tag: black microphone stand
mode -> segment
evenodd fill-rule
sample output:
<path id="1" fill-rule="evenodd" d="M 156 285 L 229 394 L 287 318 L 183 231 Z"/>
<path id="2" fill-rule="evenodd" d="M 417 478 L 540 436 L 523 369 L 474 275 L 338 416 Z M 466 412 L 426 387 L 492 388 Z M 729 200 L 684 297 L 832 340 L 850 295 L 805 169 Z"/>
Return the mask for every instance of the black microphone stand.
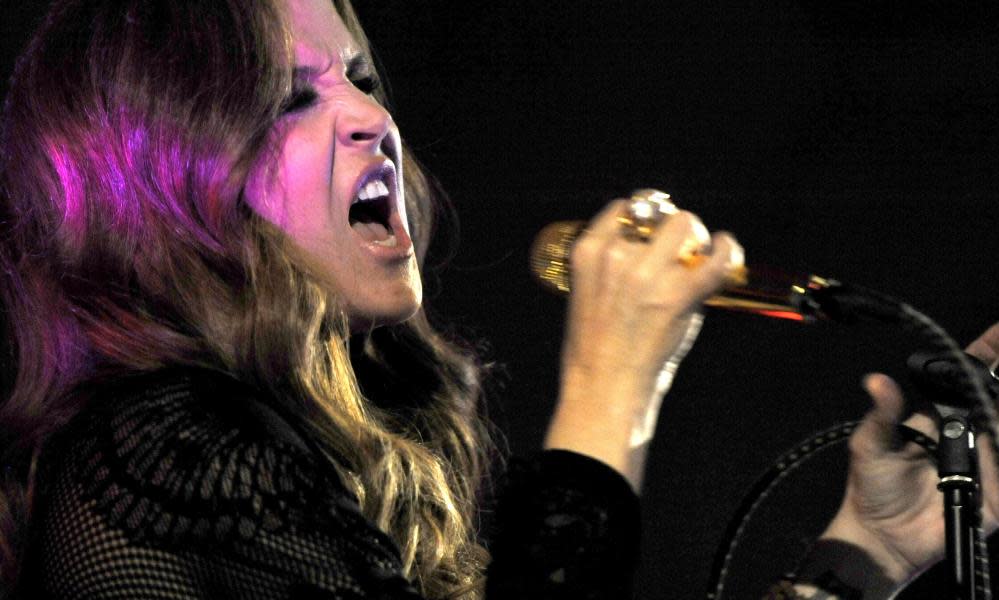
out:
<path id="1" fill-rule="evenodd" d="M 965 410 L 943 405 L 935 405 L 941 417 L 941 424 L 937 455 L 939 479 L 938 488 L 943 493 L 946 545 L 946 557 L 955 600 L 976 600 L 975 557 L 976 530 L 980 525 L 981 496 L 979 492 L 977 461 L 974 432 Z"/>
<path id="2" fill-rule="evenodd" d="M 945 527 L 946 557 L 952 590 L 958 600 L 984 600 L 989 596 L 988 579 L 980 554 L 985 551 L 981 537 L 981 494 L 976 435 L 980 429 L 988 430 L 982 406 L 977 401 L 976 379 L 986 397 L 981 400 L 992 403 L 999 395 L 999 382 L 991 369 L 975 357 L 965 354 L 960 357 L 948 353 L 940 354 L 917 353 L 909 357 L 907 363 L 911 381 L 922 396 L 932 404 L 939 419 L 939 440 L 936 451 L 939 479 L 938 488 L 943 494 Z"/>
<path id="3" fill-rule="evenodd" d="M 801 306 L 817 309 L 833 320 L 851 322 L 861 315 L 885 322 L 903 323 L 916 328 L 949 348 L 952 358 L 956 359 L 944 377 L 937 377 L 930 387 L 945 392 L 959 391 L 961 399 L 953 404 L 932 402 L 940 418 L 940 433 L 937 451 L 939 482 L 938 487 L 944 498 L 944 509 L 946 558 L 955 600 L 989 600 L 991 592 L 984 587 L 983 595 L 978 594 L 978 584 L 987 584 L 987 573 L 980 574 L 984 581 L 977 581 L 976 551 L 985 552 L 984 548 L 978 548 L 978 532 L 981 526 L 981 500 L 973 423 L 984 414 L 976 410 L 993 401 L 989 391 L 997 375 L 983 368 L 982 364 L 962 352 L 946 332 L 925 315 L 908 305 L 871 290 L 844 286 L 833 279 L 828 286 L 813 287 L 805 292 Z"/>
<path id="4" fill-rule="evenodd" d="M 930 400 L 939 416 L 940 436 L 937 444 L 919 432 L 901 426 L 902 437 L 932 452 L 936 445 L 939 480 L 938 487 L 944 498 L 945 544 L 953 597 L 959 600 L 991 600 L 987 551 L 981 531 L 981 502 L 975 433 L 975 427 L 999 440 L 999 417 L 995 405 L 999 397 L 999 372 L 964 353 L 948 334 L 928 317 L 911 306 L 869 289 L 845 285 L 835 280 L 811 276 L 806 284 L 793 286 L 785 304 L 806 321 L 815 318 L 851 323 L 867 318 L 912 329 L 933 342 L 935 351 L 944 350 L 943 354 L 918 354 L 910 357 L 909 368 L 912 381 Z M 816 434 L 781 458 L 753 487 L 731 522 L 713 566 L 708 599 L 719 600 L 724 590 L 725 578 L 734 552 L 750 519 L 762 501 L 786 474 L 800 467 L 807 458 L 849 436 L 859 422 L 848 422 Z"/>

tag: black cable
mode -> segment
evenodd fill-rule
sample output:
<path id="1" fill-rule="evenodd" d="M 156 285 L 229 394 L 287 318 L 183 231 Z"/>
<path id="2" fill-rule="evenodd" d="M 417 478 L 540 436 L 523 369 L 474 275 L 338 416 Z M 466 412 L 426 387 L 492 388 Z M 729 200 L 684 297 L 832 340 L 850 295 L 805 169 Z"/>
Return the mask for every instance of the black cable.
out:
<path id="1" fill-rule="evenodd" d="M 814 434 L 784 454 L 765 472 L 756 481 L 744 497 L 729 523 L 713 562 L 707 596 L 708 600 L 721 600 L 731 561 L 751 520 L 758 509 L 775 490 L 784 479 L 821 451 L 848 440 L 860 421 L 851 421 L 838 424 L 832 427 Z M 918 431 L 908 427 L 899 425 L 899 431 L 904 440 L 916 443 L 925 449 L 932 457 L 936 451 L 936 442 Z"/>
<path id="2" fill-rule="evenodd" d="M 929 317 L 912 306 L 875 291 L 836 282 L 831 286 L 808 291 L 803 305 L 815 307 L 823 317 L 850 324 L 864 317 L 914 329 L 931 343 L 936 351 L 944 352 L 958 367 L 956 383 L 961 396 L 972 409 L 973 426 L 989 433 L 997 468 L 999 464 L 999 420 L 992 399 L 967 356 L 948 333 Z M 779 458 L 776 464 L 760 477 L 744 498 L 729 524 L 713 564 L 707 597 L 711 600 L 721 600 L 731 559 L 752 516 L 780 482 L 817 452 L 849 437 L 858 422 L 854 421 L 838 425 L 818 433 Z M 974 563 L 976 590 L 983 600 L 991 600 L 989 561 L 979 510 L 978 521 L 975 530 L 975 552 Z M 934 456 L 936 444 L 924 435 L 904 426 L 898 426 L 905 438 L 920 445 Z"/>
<path id="3" fill-rule="evenodd" d="M 980 433 L 983 426 L 989 434 L 994 455 L 999 459 L 999 444 L 996 437 L 997 431 L 997 414 L 991 396 L 964 352 L 948 333 L 928 316 L 905 303 L 898 303 L 901 314 L 906 323 L 916 328 L 928 339 L 939 346 L 959 368 L 955 382 L 971 410 L 974 428 Z M 992 594 L 990 583 L 990 567 L 981 515 L 981 507 L 979 503 L 974 530 L 975 541 L 973 558 L 976 593 L 982 600 L 991 600 Z M 999 469 L 999 460 L 995 465 Z"/>

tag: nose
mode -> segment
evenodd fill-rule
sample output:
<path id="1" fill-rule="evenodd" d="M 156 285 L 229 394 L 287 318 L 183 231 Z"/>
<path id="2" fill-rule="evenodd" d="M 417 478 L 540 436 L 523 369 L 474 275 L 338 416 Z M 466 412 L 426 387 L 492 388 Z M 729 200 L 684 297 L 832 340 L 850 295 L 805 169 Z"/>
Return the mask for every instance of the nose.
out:
<path id="1" fill-rule="evenodd" d="M 340 144 L 344 145 L 377 150 L 394 127 L 394 122 L 388 111 L 371 97 L 357 92 L 347 102 L 345 108 L 341 113 L 340 120 L 337 129 Z"/>

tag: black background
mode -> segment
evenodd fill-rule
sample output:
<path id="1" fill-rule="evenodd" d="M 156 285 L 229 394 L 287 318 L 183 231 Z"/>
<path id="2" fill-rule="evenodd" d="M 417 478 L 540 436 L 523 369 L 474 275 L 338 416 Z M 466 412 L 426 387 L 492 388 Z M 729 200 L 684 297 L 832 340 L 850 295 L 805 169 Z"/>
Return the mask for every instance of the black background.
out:
<path id="1" fill-rule="evenodd" d="M 622 2 L 511 0 L 503 3 L 384 0 L 357 0 L 357 7 L 391 87 L 393 112 L 405 136 L 450 193 L 461 218 L 460 242 L 450 263 L 427 272 L 427 302 L 433 313 L 482 347 L 486 357 L 502 365 L 490 408 L 517 453 L 538 447 L 555 399 L 564 302 L 538 289 L 527 274 L 527 250 L 536 231 L 551 220 L 590 218 L 607 200 L 638 187 L 662 187 L 714 229 L 733 230 L 746 249 L 748 262 L 832 276 L 893 294 L 928 312 L 963 343 L 999 318 L 997 290 L 997 95 L 999 91 L 999 31 L 994 10 L 985 2 L 771 0 Z M 753 481 L 785 450 L 815 431 L 862 415 L 869 404 L 857 385 L 863 374 L 877 369 L 899 374 L 905 357 L 921 345 L 912 336 L 880 326 L 806 325 L 710 311 L 703 332 L 665 402 L 650 456 L 643 499 L 645 528 L 639 599 L 703 597 L 711 562 L 730 516 Z M 794 475 L 764 505 L 736 553 L 728 598 L 754 598 L 797 557 L 830 516 L 841 496 L 845 459 L 840 447 Z M 21 23 L 5 2 L 5 28 L 20 29 Z M 927 582 L 909 597 L 936 597 Z"/>
<path id="2" fill-rule="evenodd" d="M 489 340 L 489 356 L 506 366 L 506 388 L 494 398 L 493 410 L 517 452 L 538 447 L 555 398 L 564 301 L 538 289 L 527 274 L 527 250 L 536 231 L 550 220 L 588 218 L 608 200 L 639 186 L 664 188 L 713 228 L 733 230 L 746 248 L 748 262 L 828 275 L 893 294 L 925 310 L 964 343 L 997 319 L 997 108 L 999 49 L 995 14 L 983 3 L 922 2 L 722 1 L 618 2 L 513 0 L 508 2 L 358 2 L 359 11 L 392 87 L 393 109 L 402 131 L 451 194 L 461 219 L 461 244 L 427 303 L 472 338 Z M 749 486 L 780 454 L 810 433 L 863 414 L 869 404 L 857 383 L 872 369 L 896 372 L 920 341 L 882 326 L 803 325 L 740 315 L 709 313 L 704 330 L 665 403 L 650 457 L 644 501 L 644 556 L 639 583 L 641 598 L 700 598 L 727 521 Z M 793 476 L 765 504 L 735 556 L 729 597 L 752 598 L 793 561 L 831 515 L 843 490 L 844 451 L 841 446 Z M 927 587 L 913 597 L 934 597 Z"/>

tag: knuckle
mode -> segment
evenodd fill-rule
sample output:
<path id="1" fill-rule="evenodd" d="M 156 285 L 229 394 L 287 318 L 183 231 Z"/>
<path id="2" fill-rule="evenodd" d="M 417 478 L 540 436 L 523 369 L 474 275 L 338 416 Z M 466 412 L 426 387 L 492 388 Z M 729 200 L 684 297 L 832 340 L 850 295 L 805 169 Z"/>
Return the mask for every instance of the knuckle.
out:
<path id="1" fill-rule="evenodd" d="M 685 239 L 692 239 L 701 244 L 708 244 L 711 240 L 711 236 L 709 231 L 697 215 L 689 211 L 680 210 L 675 214 L 670 216 L 664 227 L 660 227 L 662 235 L 666 237 L 684 240 Z"/>
<path id="2" fill-rule="evenodd" d="M 693 230 L 699 227 L 704 228 L 703 224 L 698 216 L 692 212 L 686 210 L 682 210 L 671 217 L 671 220 L 676 220 L 679 226 L 687 230 Z"/>
<path id="3" fill-rule="evenodd" d="M 731 266 L 740 267 L 745 265 L 745 252 L 743 246 L 732 238 L 731 248 L 729 252 L 729 262 Z"/>
<path id="4" fill-rule="evenodd" d="M 693 221 L 691 221 L 691 230 L 698 242 L 702 244 L 707 244 L 711 242 L 712 238 L 711 234 L 706 226 L 699 218 L 695 216 Z"/>
<path id="5" fill-rule="evenodd" d="M 727 271 L 735 267 L 740 267 L 744 265 L 744 251 L 742 247 L 730 233 L 726 232 L 718 232 L 713 235 L 712 246 L 714 250 L 712 262 L 720 269 Z"/>
<path id="6" fill-rule="evenodd" d="M 630 254 L 619 244 L 612 244 L 606 251 L 606 256 L 609 263 L 614 267 L 626 267 L 631 261 Z"/>
<path id="7" fill-rule="evenodd" d="M 619 198 L 611 201 L 605 205 L 603 209 L 593 218 L 591 226 L 597 228 L 609 228 L 615 226 L 618 217 L 621 213 L 625 201 Z"/>

